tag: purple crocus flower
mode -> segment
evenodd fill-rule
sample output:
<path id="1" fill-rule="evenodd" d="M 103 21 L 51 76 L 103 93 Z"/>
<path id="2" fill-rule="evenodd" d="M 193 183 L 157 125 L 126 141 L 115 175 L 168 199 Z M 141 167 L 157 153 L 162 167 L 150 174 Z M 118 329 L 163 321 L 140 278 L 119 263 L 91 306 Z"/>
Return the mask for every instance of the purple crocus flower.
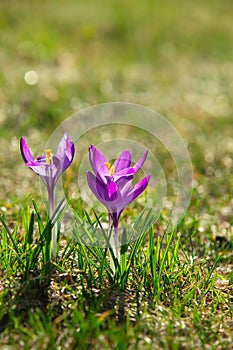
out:
<path id="1" fill-rule="evenodd" d="M 151 175 L 146 176 L 137 183 L 136 185 L 132 186 L 132 181 L 134 176 L 143 164 L 147 156 L 148 152 L 147 150 L 140 159 L 131 167 L 131 153 L 127 150 L 123 151 L 111 166 L 102 153 L 92 144 L 89 148 L 89 155 L 90 163 L 94 173 L 87 171 L 87 180 L 90 188 L 96 197 L 108 210 L 110 227 L 114 226 L 115 245 L 119 245 L 118 238 L 118 225 L 120 216 L 125 207 L 129 205 L 134 200 L 144 191 L 148 184 Z"/>
<path id="2" fill-rule="evenodd" d="M 57 151 L 55 155 L 52 154 L 52 150 L 46 150 L 44 155 L 39 156 L 35 159 L 34 159 L 23 136 L 20 140 L 20 147 L 22 156 L 24 161 L 27 166 L 37 174 L 38 174 L 44 183 L 47 189 L 50 206 L 50 210 L 49 213 L 51 218 L 54 212 L 54 189 L 59 177 L 68 167 L 71 163 L 73 159 L 75 151 L 73 141 L 72 143 L 66 133 L 64 135 L 58 145 Z"/>
<path id="3" fill-rule="evenodd" d="M 54 192 L 55 186 L 59 178 L 64 171 L 68 168 L 72 161 L 74 157 L 74 151 L 75 153 L 74 144 L 70 140 L 66 133 L 65 133 L 58 145 L 57 151 L 55 155 L 52 154 L 52 150 L 46 150 L 44 155 L 39 156 L 35 159 L 34 159 L 23 136 L 20 140 L 20 146 L 22 157 L 26 165 L 40 177 L 44 183 L 47 189 L 49 202 L 49 214 L 51 219 L 54 213 Z M 52 248 L 53 256 L 56 256 L 56 236 L 55 232 L 52 236 Z"/>

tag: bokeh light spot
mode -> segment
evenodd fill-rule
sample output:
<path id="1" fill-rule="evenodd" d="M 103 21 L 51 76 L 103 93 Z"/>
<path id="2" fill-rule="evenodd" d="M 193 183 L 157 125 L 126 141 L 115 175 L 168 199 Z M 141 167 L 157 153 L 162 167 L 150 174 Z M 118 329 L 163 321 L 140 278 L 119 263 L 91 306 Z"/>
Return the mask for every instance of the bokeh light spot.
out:
<path id="1" fill-rule="evenodd" d="M 36 85 L 38 82 L 38 78 L 39 80 L 38 76 L 37 72 L 36 72 L 32 70 L 28 71 L 27 71 L 24 76 L 24 81 L 25 79 L 26 84 L 31 85 Z"/>

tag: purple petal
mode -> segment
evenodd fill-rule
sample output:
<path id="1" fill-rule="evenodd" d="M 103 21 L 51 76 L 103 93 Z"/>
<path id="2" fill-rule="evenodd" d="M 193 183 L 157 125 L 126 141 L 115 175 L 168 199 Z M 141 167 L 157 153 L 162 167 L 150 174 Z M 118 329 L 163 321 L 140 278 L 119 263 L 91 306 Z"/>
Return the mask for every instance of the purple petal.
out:
<path id="1" fill-rule="evenodd" d="M 107 208 L 109 214 L 110 213 L 117 213 L 124 208 L 118 200 L 111 200 L 109 199 L 109 195 L 107 190 L 107 186 L 103 183 L 95 176 L 92 173 L 88 171 L 86 172 L 88 184 L 91 190 L 99 201 Z"/>
<path id="2" fill-rule="evenodd" d="M 106 164 L 107 161 L 103 154 L 93 145 L 92 144 L 89 148 L 89 155 L 90 163 L 94 172 L 97 176 L 97 173 L 103 182 L 107 183 L 106 176 L 109 176 L 109 172 L 107 167 Z"/>
<path id="3" fill-rule="evenodd" d="M 94 176 L 91 172 L 87 171 L 87 178 L 89 186 L 99 201 L 100 200 L 105 206 L 109 202 L 114 201 L 118 197 L 117 188 L 116 184 L 114 182 L 110 182 L 107 186 L 101 181 L 100 181 L 98 177 Z"/>
<path id="4" fill-rule="evenodd" d="M 56 156 L 53 157 L 52 172 L 52 176 L 54 180 L 54 183 L 55 185 L 60 175 L 64 172 L 64 168 L 62 168 L 62 166 L 60 162 L 60 158 L 59 160 Z"/>
<path id="5" fill-rule="evenodd" d="M 60 161 L 62 172 L 63 172 L 66 170 L 73 160 L 75 151 L 74 145 L 72 141 L 70 141 L 70 140 L 66 133 L 65 133 L 58 145 L 57 151 L 55 156 L 53 158 L 55 157 L 59 159 Z"/>
<path id="6" fill-rule="evenodd" d="M 125 197 L 130 190 L 132 184 L 133 176 L 132 174 L 131 177 L 125 178 L 121 178 L 118 180 L 116 182 L 117 187 L 121 197 Z"/>
<path id="7" fill-rule="evenodd" d="M 52 177 L 52 168 L 51 164 L 41 163 L 33 161 L 34 162 L 28 162 L 26 165 L 38 175 L 41 176 L 48 176 Z"/>
<path id="8" fill-rule="evenodd" d="M 31 161 L 33 161 L 33 157 L 25 140 L 24 137 L 21 137 L 20 142 L 20 148 L 22 157 L 25 163 L 27 163 Z"/>
<path id="9" fill-rule="evenodd" d="M 135 170 L 132 168 L 128 168 L 124 169 L 117 173 L 115 173 L 111 176 L 115 179 L 113 180 L 116 181 L 121 178 L 127 178 L 133 176 L 135 174 Z"/>
<path id="10" fill-rule="evenodd" d="M 30 169 L 38 175 L 39 175 L 42 180 L 45 184 L 48 190 L 49 191 L 53 190 L 55 185 L 53 170 L 51 164 L 47 164 L 45 163 L 41 164 L 36 162 L 30 162 L 26 164 Z"/>
<path id="11" fill-rule="evenodd" d="M 115 182 L 111 181 L 107 186 L 107 189 L 110 202 L 111 201 L 115 201 L 117 199 L 118 195 L 117 190 L 118 190 L 117 186 Z"/>
<path id="12" fill-rule="evenodd" d="M 40 176 L 48 176 L 48 175 L 50 171 L 49 169 L 51 169 L 51 165 L 49 164 L 44 163 L 40 163 L 36 161 L 33 161 L 26 163 L 26 165 L 37 174 Z"/>
<path id="13" fill-rule="evenodd" d="M 88 171 L 86 172 L 88 184 L 91 190 L 99 201 L 103 204 L 105 205 L 105 198 L 107 194 L 106 186 L 95 176 L 90 172 Z"/>
<path id="14" fill-rule="evenodd" d="M 109 214 L 111 215 L 115 213 L 118 217 L 122 211 L 128 203 L 126 198 L 121 198 L 117 192 L 118 198 L 115 200 L 109 198 L 109 194 L 107 189 L 107 185 L 106 185 L 97 178 L 99 177 L 94 176 L 91 172 L 87 171 L 87 178 L 88 184 L 91 190 L 99 201 L 107 208 Z"/>
<path id="15" fill-rule="evenodd" d="M 138 182 L 132 189 L 128 194 L 127 196 L 129 201 L 128 204 L 132 202 L 135 199 L 144 191 L 148 184 L 150 178 L 150 174 L 149 174 Z"/>
<path id="16" fill-rule="evenodd" d="M 114 167 L 115 173 L 116 173 L 124 169 L 129 167 L 131 163 L 131 155 L 129 151 L 128 150 L 124 150 L 116 160 L 114 163 Z"/>
<path id="17" fill-rule="evenodd" d="M 60 166 L 60 161 L 57 157 L 53 157 L 53 164 L 41 163 L 36 161 L 28 162 L 26 165 L 33 171 L 42 178 L 47 187 L 47 188 L 51 188 L 51 186 L 55 186 L 56 183 L 58 179 L 62 172 L 62 170 Z"/>
<path id="18" fill-rule="evenodd" d="M 137 161 L 133 167 L 133 168 L 135 172 L 135 173 L 139 170 L 145 161 L 148 153 L 148 150 L 146 150 L 142 157 Z"/>
<path id="19" fill-rule="evenodd" d="M 40 155 L 42 156 L 37 156 L 36 160 L 34 161 L 39 162 L 46 162 L 46 156 L 44 155 Z"/>

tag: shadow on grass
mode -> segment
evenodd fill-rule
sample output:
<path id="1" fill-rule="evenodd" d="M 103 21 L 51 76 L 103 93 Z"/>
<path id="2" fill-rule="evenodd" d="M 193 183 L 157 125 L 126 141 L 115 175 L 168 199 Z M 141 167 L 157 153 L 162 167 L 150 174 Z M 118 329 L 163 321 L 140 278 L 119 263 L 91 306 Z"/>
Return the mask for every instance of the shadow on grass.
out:
<path id="1" fill-rule="evenodd" d="M 0 322 L 0 333 L 2 332 L 7 328 L 11 329 L 14 325 L 14 321 L 17 317 L 18 321 L 18 324 L 23 324 L 27 321 L 29 312 L 36 309 L 40 309 L 44 313 L 46 312 L 49 300 L 48 299 L 48 291 L 50 284 L 50 278 L 42 279 L 39 271 L 30 271 L 26 277 L 22 278 L 18 286 L 14 290 L 10 289 L 7 289 L 2 299 L 4 305 L 2 308 L 2 316 Z M 3 311 L 5 308 L 5 312 Z"/>
<path id="2" fill-rule="evenodd" d="M 103 290 L 99 298 L 99 302 L 101 303 L 101 310 L 100 310 L 104 315 L 104 313 L 109 311 L 110 310 L 111 317 L 115 320 L 116 324 L 124 324 L 126 321 L 126 297 L 127 297 L 126 293 L 116 286 L 114 289 L 111 288 Z"/>
<path id="3" fill-rule="evenodd" d="M 86 289 L 81 292 L 84 298 L 83 306 L 83 310 L 87 319 L 89 314 L 94 312 L 97 317 L 100 321 L 104 321 L 103 323 L 101 322 L 103 327 L 109 323 L 113 322 L 117 325 L 123 325 L 130 320 L 132 324 L 136 323 L 136 315 L 139 315 L 140 305 L 135 292 L 133 296 L 128 291 L 120 289 L 120 286 L 114 285 L 111 286 L 107 286 L 100 289 L 92 288 L 94 289 Z M 135 318 L 132 318 L 132 314 L 134 314 Z"/>
<path id="4" fill-rule="evenodd" d="M 0 333 L 4 332 L 8 334 L 13 330 L 26 327 L 28 330 L 28 325 L 34 326 L 34 318 L 31 319 L 32 314 L 43 314 L 50 325 L 54 322 L 56 327 L 56 321 L 61 317 L 61 322 L 58 327 L 78 328 L 79 324 L 83 324 L 91 318 L 99 330 L 110 329 L 113 326 L 124 326 L 129 320 L 131 324 L 136 324 L 137 315 L 139 315 L 141 306 L 137 293 L 133 293 L 127 290 L 122 290 L 119 286 L 110 284 L 97 288 L 97 286 L 87 282 L 87 274 L 84 281 L 78 280 L 78 276 L 69 274 L 58 274 L 54 271 L 50 276 L 42 279 L 40 271 L 32 271 L 25 277 L 20 282 L 15 290 L 7 289 L 2 299 L 3 305 L 0 317 Z M 74 313 L 78 314 L 78 318 L 73 317 Z"/>

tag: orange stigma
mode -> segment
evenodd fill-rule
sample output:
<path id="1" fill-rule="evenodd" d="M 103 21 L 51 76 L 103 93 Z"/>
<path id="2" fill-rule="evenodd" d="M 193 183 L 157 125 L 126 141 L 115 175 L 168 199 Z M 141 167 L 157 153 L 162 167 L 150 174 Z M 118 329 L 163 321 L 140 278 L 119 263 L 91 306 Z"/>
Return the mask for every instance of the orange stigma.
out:
<path id="1" fill-rule="evenodd" d="M 114 165 L 112 165 L 108 162 L 105 162 L 105 164 L 107 167 L 110 175 L 112 176 L 114 173 Z"/>
<path id="2" fill-rule="evenodd" d="M 45 151 L 46 163 L 48 164 L 52 164 L 52 150 L 50 149 L 46 150 Z"/>

